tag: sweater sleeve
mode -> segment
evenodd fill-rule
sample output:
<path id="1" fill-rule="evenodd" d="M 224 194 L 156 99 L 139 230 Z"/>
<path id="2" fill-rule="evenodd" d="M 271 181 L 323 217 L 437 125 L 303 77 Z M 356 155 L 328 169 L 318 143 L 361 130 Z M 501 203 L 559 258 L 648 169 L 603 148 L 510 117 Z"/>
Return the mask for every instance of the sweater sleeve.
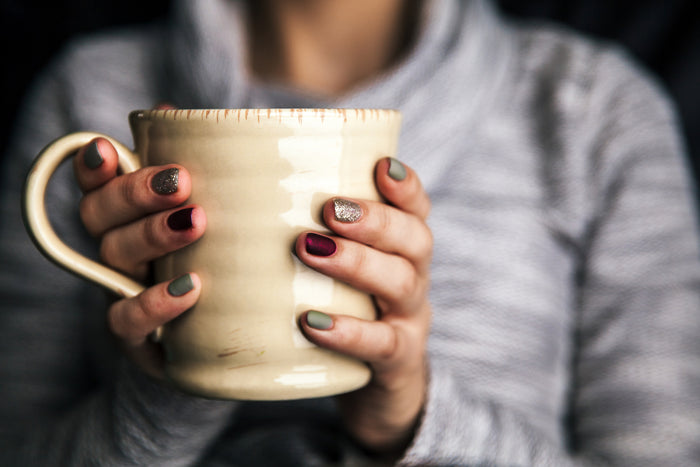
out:
<path id="1" fill-rule="evenodd" d="M 571 443 L 576 452 L 595 453 L 615 465 L 697 465 L 700 461 L 700 262 L 696 195 L 676 116 L 671 106 L 653 82 L 638 79 L 630 69 L 612 61 L 620 77 L 601 101 L 610 103 L 599 124 L 606 142 L 593 151 L 593 165 L 589 171 L 590 201 L 587 229 L 578 242 L 582 261 L 578 278 L 576 352 L 573 357 L 571 401 Z"/>
<path id="2" fill-rule="evenodd" d="M 576 462 L 569 456 L 564 448 L 556 445 L 540 434 L 526 418 L 493 400 L 470 398 L 468 388 L 463 387 L 446 364 L 439 362 L 432 365 L 426 406 L 421 426 L 412 445 L 400 463 L 406 466 L 488 465 L 507 466 L 565 466 L 597 465 Z"/>
<path id="3" fill-rule="evenodd" d="M 572 280 L 572 356 L 569 370 L 568 409 L 561 416 L 562 443 L 548 437 L 524 414 L 494 397 L 475 396 L 457 368 L 469 355 L 460 355 L 456 344 L 451 358 L 433 359 L 428 398 L 422 423 L 402 462 L 407 465 L 697 465 L 700 460 L 700 269 L 693 190 L 673 112 L 654 86 L 634 74 L 626 64 L 608 57 L 596 65 L 616 70 L 615 80 L 603 73 L 588 99 L 591 113 L 583 124 L 573 126 L 571 133 L 593 135 L 587 141 L 589 161 L 558 165 L 587 167 L 572 176 L 561 176 L 567 193 L 578 192 L 575 210 L 585 213 L 585 222 L 572 242 L 578 268 Z M 491 329 L 494 342 L 500 331 Z M 440 355 L 451 354 L 443 348 Z"/>
<path id="4" fill-rule="evenodd" d="M 65 84 L 60 82 L 61 73 L 53 68 L 36 87 L 18 125 L 16 137 L 3 161 L 0 235 L 0 465 L 46 466 L 59 465 L 189 465 L 197 460 L 220 432 L 235 407 L 234 403 L 201 399 L 185 395 L 151 380 L 126 363 L 109 365 L 109 355 L 94 355 L 97 346 L 88 345 L 96 340 L 109 341 L 108 333 L 100 334 L 100 323 L 104 321 L 106 306 L 101 290 L 56 268 L 36 251 L 22 225 L 20 205 L 22 186 L 31 160 L 41 147 L 52 139 L 73 130 Z M 52 221 L 61 238 L 86 252 L 89 241 L 82 231 L 77 213 L 79 195 L 68 164 L 55 175 L 59 179 L 50 187 L 47 202 Z"/>

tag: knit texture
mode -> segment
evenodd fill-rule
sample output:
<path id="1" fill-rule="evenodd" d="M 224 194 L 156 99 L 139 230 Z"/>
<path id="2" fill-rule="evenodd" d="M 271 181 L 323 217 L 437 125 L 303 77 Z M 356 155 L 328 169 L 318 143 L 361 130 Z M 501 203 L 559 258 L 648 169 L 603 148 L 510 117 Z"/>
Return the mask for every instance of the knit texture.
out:
<path id="1" fill-rule="evenodd" d="M 367 455 L 345 435 L 331 399 L 268 403 L 219 402 L 199 399 L 156 384 L 120 360 L 103 322 L 107 303 L 101 290 L 58 270 L 35 251 L 20 221 L 21 186 L 33 156 L 49 141 L 73 130 L 96 130 L 130 143 L 126 114 L 165 101 L 180 107 L 354 107 L 399 108 L 405 115 L 398 158 L 416 170 L 434 205 L 429 221 L 435 240 L 431 301 L 434 311 L 430 348 L 430 385 L 425 409 L 414 440 L 401 461 L 405 465 L 698 465 L 700 459 L 700 269 L 692 192 L 674 114 L 664 93 L 620 51 L 547 25 L 509 25 L 483 0 L 428 1 L 416 46 L 399 65 L 339 99 L 328 100 L 269 83 L 255 83 L 246 71 L 241 2 L 180 0 L 168 24 L 106 33 L 74 42 L 37 81 L 18 123 L 18 131 L 2 174 L 0 241 L 0 465 L 370 465 Z M 77 210 L 80 194 L 67 166 L 58 173 L 48 192 L 49 213 L 61 238 L 92 256 L 97 247 L 80 226 Z"/>

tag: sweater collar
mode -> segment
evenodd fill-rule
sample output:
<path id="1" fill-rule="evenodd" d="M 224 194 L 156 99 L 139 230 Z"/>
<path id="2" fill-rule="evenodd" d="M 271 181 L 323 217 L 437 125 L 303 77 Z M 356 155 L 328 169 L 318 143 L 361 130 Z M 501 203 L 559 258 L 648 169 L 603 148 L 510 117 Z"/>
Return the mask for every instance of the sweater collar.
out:
<path id="1" fill-rule="evenodd" d="M 462 111 L 467 113 L 476 109 L 483 100 L 493 93 L 508 55 L 504 31 L 487 0 L 427 0 L 418 40 L 409 54 L 398 64 L 372 81 L 365 83 L 341 98 L 330 100 L 319 99 L 287 89 L 256 84 L 250 78 L 246 61 L 247 39 L 245 24 L 245 2 L 241 0 L 177 0 L 174 5 L 172 27 L 166 36 L 166 84 L 170 90 L 170 97 L 177 106 L 184 108 L 289 107 L 315 106 L 322 107 L 347 107 L 398 108 L 406 113 L 424 108 L 426 100 L 437 105 L 462 103 Z"/>
<path id="2" fill-rule="evenodd" d="M 241 107 L 249 81 L 245 64 L 246 47 L 245 12 L 243 2 L 219 0 L 178 0 L 173 3 L 172 20 L 165 36 L 165 74 L 163 82 L 169 89 L 170 97 L 175 105 L 182 108 L 227 108 Z"/>

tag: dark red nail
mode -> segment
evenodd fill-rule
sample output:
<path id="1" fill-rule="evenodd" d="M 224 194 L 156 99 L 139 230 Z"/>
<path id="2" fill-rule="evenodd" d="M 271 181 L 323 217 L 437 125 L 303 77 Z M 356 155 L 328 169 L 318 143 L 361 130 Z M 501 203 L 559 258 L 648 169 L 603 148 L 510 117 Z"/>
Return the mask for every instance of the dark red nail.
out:
<path id="1" fill-rule="evenodd" d="M 325 257 L 330 256 L 335 253 L 337 247 L 335 243 L 331 238 L 313 233 L 310 233 L 306 235 L 305 244 L 306 251 L 311 254 L 317 256 L 323 256 Z"/>
<path id="2" fill-rule="evenodd" d="M 192 214 L 193 208 L 187 208 L 176 211 L 169 216 L 167 220 L 167 224 L 172 230 L 179 231 L 190 229 L 193 225 L 192 220 Z"/>

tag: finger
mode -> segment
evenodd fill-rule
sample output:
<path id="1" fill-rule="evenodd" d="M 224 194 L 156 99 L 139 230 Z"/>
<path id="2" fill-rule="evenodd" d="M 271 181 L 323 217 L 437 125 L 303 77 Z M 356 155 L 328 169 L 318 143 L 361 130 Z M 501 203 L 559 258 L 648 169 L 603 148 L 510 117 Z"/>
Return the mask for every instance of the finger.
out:
<path id="1" fill-rule="evenodd" d="M 381 203 L 340 198 L 334 198 L 324 205 L 323 215 L 327 226 L 336 233 L 342 236 L 373 247 L 382 251 L 399 255 L 404 257 L 413 263 L 419 270 L 424 271 L 429 267 L 432 254 L 433 241 L 431 231 L 422 219 L 417 216 L 409 214 L 394 207 Z"/>
<path id="2" fill-rule="evenodd" d="M 174 165 L 155 167 L 147 167 L 112 179 L 98 188 L 86 194 L 81 201 L 80 208 L 81 219 L 89 233 L 98 237 L 108 230 L 129 223 L 150 213 L 175 207 L 183 203 L 189 197 L 191 189 L 191 180 L 188 173 L 183 167 Z"/>
<path id="3" fill-rule="evenodd" d="M 107 139 L 98 137 L 94 139 L 89 143 L 79 150 L 73 160 L 73 168 L 79 186 L 83 192 L 88 192 L 101 186 L 116 176 L 118 167 L 118 155 L 115 148 Z"/>
<path id="4" fill-rule="evenodd" d="M 396 159 L 392 158 L 385 158 L 378 162 L 375 172 L 375 180 L 379 191 L 390 203 L 402 210 L 413 214 L 422 219 L 426 219 L 430 211 L 430 200 L 415 172 L 409 167 L 403 164 Z"/>
<path id="5" fill-rule="evenodd" d="M 375 371 L 375 376 L 384 379 L 393 377 L 392 370 L 401 366 L 401 371 L 405 373 L 420 372 L 423 365 L 423 356 L 429 328 L 421 321 L 412 322 L 404 320 L 388 322 L 382 320 L 370 321 L 339 314 L 328 314 L 310 309 L 300 317 L 300 326 L 306 337 L 317 345 L 369 363 Z"/>
<path id="6" fill-rule="evenodd" d="M 201 282 L 198 276 L 192 272 L 179 277 L 167 283 L 160 283 L 148 288 L 136 297 L 121 300 L 112 305 L 108 313 L 108 322 L 111 332 L 128 347 L 136 347 L 142 345 L 153 331 L 178 316 L 196 303 L 201 290 Z"/>
<path id="7" fill-rule="evenodd" d="M 101 257 L 104 262 L 121 271 L 138 278 L 145 278 L 149 269 L 149 262 L 194 242 L 202 236 L 206 227 L 206 216 L 202 207 L 191 205 L 180 208 L 154 214 L 121 227 L 110 230 L 104 236 L 101 243 Z"/>
<path id="8" fill-rule="evenodd" d="M 300 324 L 305 335 L 316 344 L 328 349 L 340 352 L 351 357 L 370 363 L 380 363 L 391 359 L 396 353 L 399 340 L 395 329 L 390 325 L 381 321 L 368 321 L 344 315 L 331 315 L 312 310 L 305 313 L 300 319 Z"/>
<path id="9" fill-rule="evenodd" d="M 164 358 L 163 349 L 148 338 L 156 329 L 183 313 L 195 304 L 201 291 L 201 282 L 196 274 L 186 274 L 167 283 L 161 283 L 147 289 L 136 297 L 119 301 L 112 306 L 108 314 L 108 320 L 111 331 L 122 343 L 125 354 L 140 368 L 148 374 L 156 378 L 163 379 Z"/>
<path id="10" fill-rule="evenodd" d="M 306 232 L 297 238 L 296 249 L 297 255 L 302 262 L 316 270 L 375 296 L 382 312 L 389 311 L 402 314 L 414 313 L 425 294 L 428 282 L 427 277 L 418 274 L 412 263 L 400 256 L 385 253 L 362 244 L 347 239 L 325 236 L 310 232 Z"/>

